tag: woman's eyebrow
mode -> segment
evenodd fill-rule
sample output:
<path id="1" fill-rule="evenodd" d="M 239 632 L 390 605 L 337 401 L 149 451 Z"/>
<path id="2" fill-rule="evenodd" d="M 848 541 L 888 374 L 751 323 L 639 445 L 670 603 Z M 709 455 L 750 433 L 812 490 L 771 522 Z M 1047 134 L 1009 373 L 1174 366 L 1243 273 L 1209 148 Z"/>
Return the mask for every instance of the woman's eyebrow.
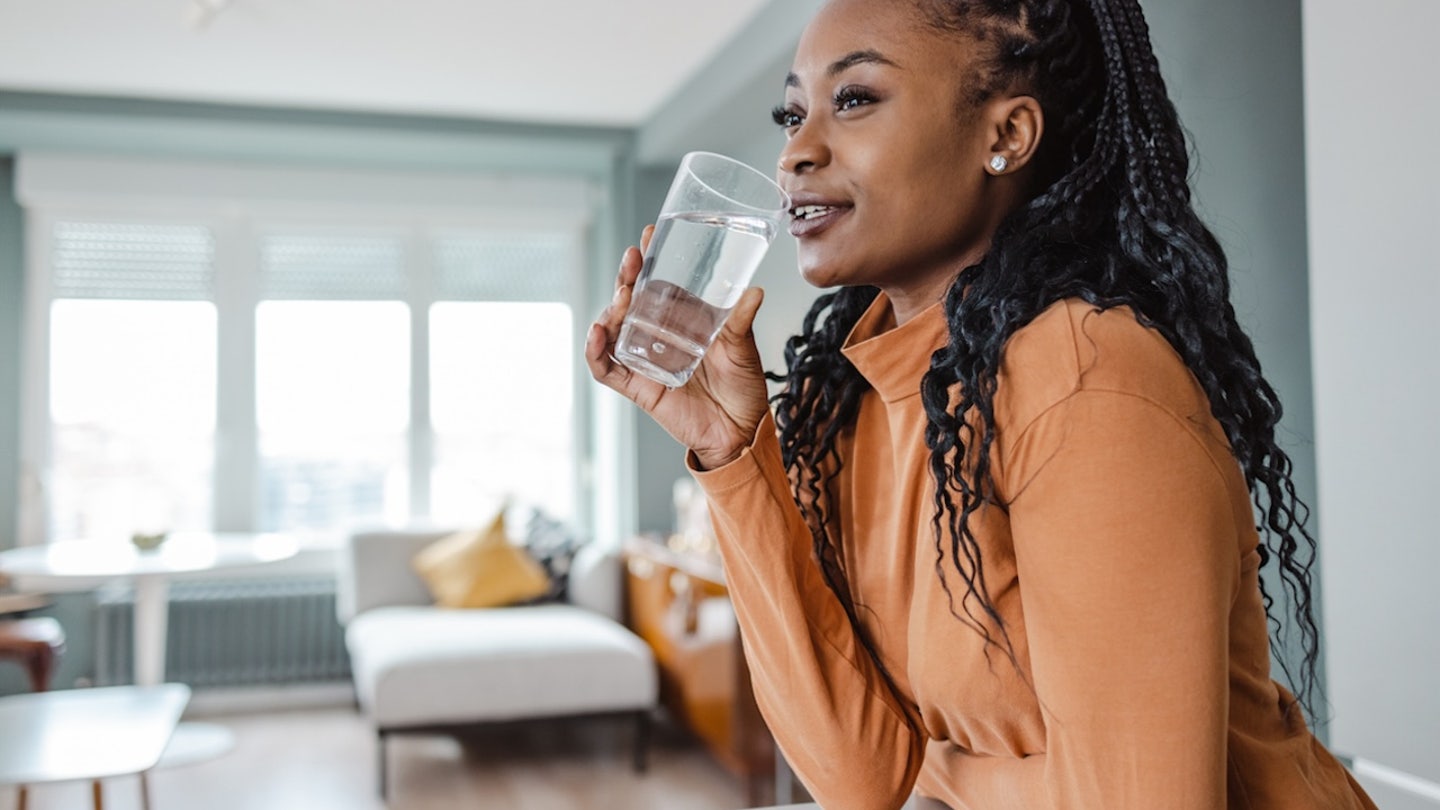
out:
<path id="1" fill-rule="evenodd" d="M 900 69 L 901 66 L 874 49 L 852 51 L 829 65 L 826 71 L 827 76 L 833 77 L 858 64 L 871 63 L 884 65 Z M 785 87 L 799 87 L 799 77 L 792 72 L 786 76 Z"/>

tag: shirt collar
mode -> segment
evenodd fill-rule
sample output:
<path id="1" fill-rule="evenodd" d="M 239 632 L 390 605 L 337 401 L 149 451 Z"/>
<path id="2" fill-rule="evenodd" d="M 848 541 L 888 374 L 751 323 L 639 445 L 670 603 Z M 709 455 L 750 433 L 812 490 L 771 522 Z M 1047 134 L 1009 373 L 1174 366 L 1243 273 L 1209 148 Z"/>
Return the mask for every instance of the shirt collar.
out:
<path id="1" fill-rule="evenodd" d="M 903 325 L 896 327 L 892 306 L 888 298 L 882 291 L 852 329 L 842 348 L 842 353 L 879 394 L 884 401 L 891 402 L 920 393 L 920 381 L 929 368 L 931 355 L 948 342 L 948 329 L 944 315 L 943 303 L 938 302 L 925 309 Z"/>

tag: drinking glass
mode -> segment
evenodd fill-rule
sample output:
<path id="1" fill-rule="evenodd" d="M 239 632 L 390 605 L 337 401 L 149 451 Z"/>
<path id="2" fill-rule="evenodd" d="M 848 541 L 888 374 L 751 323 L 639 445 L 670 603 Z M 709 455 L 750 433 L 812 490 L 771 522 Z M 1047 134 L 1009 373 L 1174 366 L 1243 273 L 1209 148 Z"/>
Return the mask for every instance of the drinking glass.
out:
<path id="1" fill-rule="evenodd" d="M 750 280 L 786 216 L 790 203 L 788 195 L 766 175 L 734 159 L 708 152 L 692 152 L 684 156 L 669 191 L 650 242 L 615 348 L 615 359 L 632 370 L 671 388 L 681 386 L 690 378 Z"/>

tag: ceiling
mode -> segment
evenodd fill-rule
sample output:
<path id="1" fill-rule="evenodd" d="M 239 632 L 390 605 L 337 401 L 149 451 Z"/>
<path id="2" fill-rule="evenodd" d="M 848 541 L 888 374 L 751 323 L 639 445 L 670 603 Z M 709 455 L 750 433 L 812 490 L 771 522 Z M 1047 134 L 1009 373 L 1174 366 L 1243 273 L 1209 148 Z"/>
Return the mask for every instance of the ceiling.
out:
<path id="1" fill-rule="evenodd" d="M 0 0 L 0 90 L 92 95 L 390 113 L 446 115 L 489 120 L 628 127 L 641 124 L 771 0 L 287 0 Z"/>

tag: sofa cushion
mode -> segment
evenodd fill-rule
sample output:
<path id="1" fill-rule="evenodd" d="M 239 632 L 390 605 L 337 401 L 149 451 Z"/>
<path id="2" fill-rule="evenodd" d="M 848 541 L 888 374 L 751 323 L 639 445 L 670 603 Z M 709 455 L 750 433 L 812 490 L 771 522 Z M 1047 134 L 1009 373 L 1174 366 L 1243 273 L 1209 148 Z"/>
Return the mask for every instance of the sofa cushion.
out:
<path id="1" fill-rule="evenodd" d="M 360 704 L 379 728 L 457 724 L 652 708 L 657 703 L 658 683 L 652 652 L 643 640 L 616 622 L 584 608 L 563 604 L 546 604 L 513 608 L 448 610 L 432 607 L 401 606 L 372 609 L 354 618 L 345 631 Z"/>
<path id="2" fill-rule="evenodd" d="M 506 529 L 503 510 L 486 527 L 478 531 L 463 531 L 441 538 L 420 551 L 412 561 L 414 569 L 426 583 L 439 606 L 453 608 L 488 608 L 518 603 L 538 598 L 549 591 L 550 579 L 545 569 L 523 549 L 510 543 Z"/>
<path id="3" fill-rule="evenodd" d="M 568 581 L 572 561 L 577 551 L 585 543 L 565 523 L 551 516 L 539 507 L 531 507 L 525 522 L 523 545 L 529 553 L 544 569 L 549 579 L 549 590 L 535 601 L 566 601 Z"/>

